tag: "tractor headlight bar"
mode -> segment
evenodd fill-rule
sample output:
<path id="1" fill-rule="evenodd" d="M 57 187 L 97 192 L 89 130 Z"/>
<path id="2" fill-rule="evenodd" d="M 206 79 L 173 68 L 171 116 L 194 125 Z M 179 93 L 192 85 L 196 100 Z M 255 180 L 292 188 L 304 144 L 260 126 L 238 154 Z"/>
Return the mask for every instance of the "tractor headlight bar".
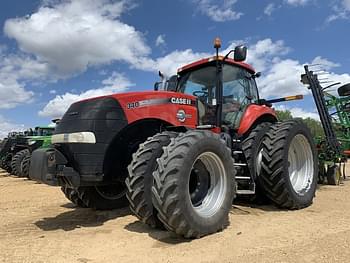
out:
<path id="1" fill-rule="evenodd" d="M 72 133 L 56 134 L 52 136 L 52 140 L 51 138 L 53 144 L 58 143 L 78 143 L 95 144 L 96 142 L 96 138 L 93 132 L 75 132 L 77 133 Z"/>
<path id="2" fill-rule="evenodd" d="M 32 145 L 36 143 L 36 141 L 34 140 L 29 140 L 28 143 L 28 145 Z"/>

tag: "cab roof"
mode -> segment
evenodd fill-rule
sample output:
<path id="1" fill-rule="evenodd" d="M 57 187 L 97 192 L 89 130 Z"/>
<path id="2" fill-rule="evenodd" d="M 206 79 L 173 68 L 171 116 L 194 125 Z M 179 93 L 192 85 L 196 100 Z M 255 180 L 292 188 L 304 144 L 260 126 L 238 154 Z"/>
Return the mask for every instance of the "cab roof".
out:
<path id="1" fill-rule="evenodd" d="M 212 56 L 214 57 L 205 58 L 194 62 L 184 66 L 178 69 L 178 74 L 180 74 L 191 69 L 197 68 L 214 61 L 216 61 L 216 56 Z M 250 65 L 246 63 L 242 62 L 238 62 L 233 59 L 230 58 L 226 58 L 225 60 L 225 64 L 227 64 L 237 66 L 245 69 L 251 73 L 253 74 L 255 73 L 255 69 Z M 218 59 L 222 61 L 224 57 L 223 56 L 219 56 Z"/>
<path id="2" fill-rule="evenodd" d="M 46 126 L 36 126 L 35 129 L 50 129 L 54 130 L 55 128 L 54 127 Z"/>

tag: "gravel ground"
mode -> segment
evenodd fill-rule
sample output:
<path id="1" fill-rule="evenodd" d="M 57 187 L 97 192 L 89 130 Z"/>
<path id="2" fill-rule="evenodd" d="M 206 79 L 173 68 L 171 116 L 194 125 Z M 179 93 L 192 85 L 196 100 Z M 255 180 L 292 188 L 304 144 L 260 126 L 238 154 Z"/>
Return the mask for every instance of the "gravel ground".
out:
<path id="1" fill-rule="evenodd" d="M 4 171 L 0 171 L 0 262 L 294 262 L 350 262 L 350 179 L 339 186 L 320 186 L 313 205 L 305 209 L 297 211 L 278 210 L 272 206 L 252 206 L 248 204 L 233 205 L 230 216 L 231 225 L 222 232 L 196 240 L 183 240 L 166 231 L 152 230 L 138 221 L 127 209 L 108 211 L 99 211 L 77 208 L 65 199 L 59 188 L 51 187 L 21 178 L 9 177 Z"/>

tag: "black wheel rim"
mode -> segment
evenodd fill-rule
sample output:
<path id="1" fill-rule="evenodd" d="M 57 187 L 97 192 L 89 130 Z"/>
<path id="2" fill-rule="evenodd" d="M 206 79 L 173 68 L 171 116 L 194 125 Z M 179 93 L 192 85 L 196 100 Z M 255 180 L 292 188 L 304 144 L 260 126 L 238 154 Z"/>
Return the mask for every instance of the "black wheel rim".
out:
<path id="1" fill-rule="evenodd" d="M 210 175 L 206 169 L 205 165 L 201 162 L 203 161 L 198 160 L 195 164 L 192 171 L 191 170 L 189 185 L 189 190 L 191 201 L 193 206 L 196 207 L 200 206 L 207 194 L 210 186 Z"/>
<path id="2" fill-rule="evenodd" d="M 110 200 L 115 200 L 119 199 L 124 196 L 125 196 L 126 192 L 126 187 L 124 183 L 120 182 L 119 183 L 110 185 L 99 186 L 95 186 L 95 188 L 99 195 L 100 195 L 104 198 Z"/>

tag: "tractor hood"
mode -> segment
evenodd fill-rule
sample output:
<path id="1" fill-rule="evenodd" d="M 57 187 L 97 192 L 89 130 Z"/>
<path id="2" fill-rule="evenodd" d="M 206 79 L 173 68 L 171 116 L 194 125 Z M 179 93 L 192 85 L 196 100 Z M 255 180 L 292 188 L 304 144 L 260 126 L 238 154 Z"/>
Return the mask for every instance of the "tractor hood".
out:
<path id="1" fill-rule="evenodd" d="M 196 98 L 185 94 L 169 92 L 150 91 L 152 92 L 137 92 L 116 94 L 88 99 L 77 102 L 71 105 L 58 124 L 52 137 L 52 142 L 71 162 L 71 166 L 81 174 L 102 174 L 104 156 L 107 149 L 113 139 L 130 126 L 146 120 L 156 120 L 161 122 L 167 126 L 186 126 L 191 128 L 195 128 L 197 124 L 197 117 Z"/>
<path id="2" fill-rule="evenodd" d="M 113 99 L 118 102 L 118 104 L 123 111 L 127 120 L 128 124 L 144 119 L 158 119 L 175 126 L 187 126 L 193 128 L 197 125 L 196 97 L 181 93 L 165 91 L 148 91 L 144 92 L 134 92 L 114 94 L 85 100 L 77 102 L 76 104 L 88 103 L 95 100 L 108 99 Z M 184 118 L 180 116 L 181 114 L 185 116 Z"/>

